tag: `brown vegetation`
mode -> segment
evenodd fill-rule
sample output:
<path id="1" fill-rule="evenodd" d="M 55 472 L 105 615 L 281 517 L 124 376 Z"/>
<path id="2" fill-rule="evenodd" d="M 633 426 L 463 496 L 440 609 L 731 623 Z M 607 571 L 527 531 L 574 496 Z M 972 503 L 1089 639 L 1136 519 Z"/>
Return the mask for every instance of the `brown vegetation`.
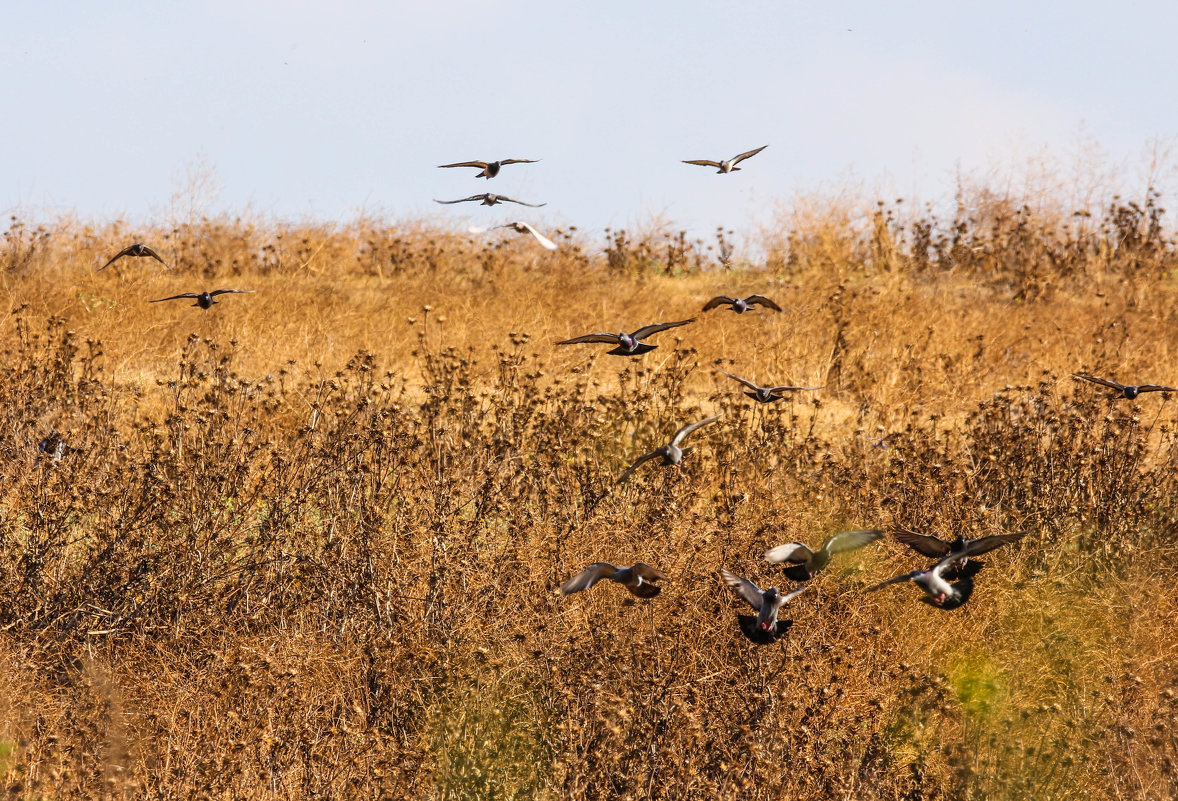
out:
<path id="1" fill-rule="evenodd" d="M 413 225 L 283 226 L 214 219 L 167 230 L 9 225 L 0 254 L 0 276 L 12 310 L 2 325 L 0 472 L 0 785 L 13 797 L 984 799 L 1173 798 L 1178 792 L 1178 608 L 1174 596 L 1178 478 L 1174 401 L 1160 393 L 1122 402 L 1068 376 L 1078 369 L 1127 381 L 1178 382 L 1178 251 L 1153 196 L 1092 215 L 1050 215 L 990 199 L 944 222 L 884 206 L 866 220 L 830 213 L 765 234 L 755 265 L 734 260 L 730 231 L 712 249 L 685 237 L 610 233 L 604 253 L 563 231 L 553 254 L 513 237 L 488 242 Z M 924 606 L 908 585 L 865 596 L 865 585 L 925 563 L 889 540 L 838 558 L 785 612 L 796 624 L 781 642 L 760 648 L 741 638 L 734 615 L 747 611 L 717 577 L 723 565 L 768 586 L 791 584 L 760 558 L 766 547 L 848 528 L 892 526 L 951 536 L 1027 530 L 1024 541 L 988 554 L 971 603 L 951 613 Z M 636 361 L 604 355 L 605 346 L 552 347 L 554 339 L 693 316 L 712 294 L 757 292 L 778 300 L 785 312 L 714 313 L 650 340 L 660 348 Z M 554 592 L 563 580 L 593 561 L 647 561 L 671 575 L 660 597 L 640 602 L 610 583 L 564 599 Z M 696 433 L 682 469 L 646 465 L 623 487 L 613 481 L 631 459 L 707 413 L 723 420 Z M 756 379 L 828 387 L 774 404 L 753 405 L 717 367 Z M 148 299 L 225 286 L 257 290 L 203 310 Z M 148 241 L 176 270 L 130 257 L 93 272 L 131 241 Z M 57 462 L 36 446 L 53 429 L 73 448 Z"/>

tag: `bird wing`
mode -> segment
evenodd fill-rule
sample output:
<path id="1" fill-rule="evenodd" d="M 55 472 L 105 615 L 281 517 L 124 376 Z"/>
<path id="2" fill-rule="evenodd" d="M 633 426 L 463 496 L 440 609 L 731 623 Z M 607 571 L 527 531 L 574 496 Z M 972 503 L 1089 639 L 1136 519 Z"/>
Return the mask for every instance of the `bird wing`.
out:
<path id="1" fill-rule="evenodd" d="M 787 593 L 778 595 L 777 605 L 779 609 L 806 590 L 809 585 L 803 585 Z"/>
<path id="2" fill-rule="evenodd" d="M 555 344 L 560 345 L 590 343 L 602 343 L 617 344 L 620 342 L 619 335 L 602 332 L 598 333 L 593 333 L 576 337 L 566 340 L 556 342 Z"/>
<path id="3" fill-rule="evenodd" d="M 513 225 L 521 227 L 528 233 L 532 235 L 540 245 L 549 250 L 556 250 L 558 245 L 539 233 L 536 229 L 526 222 L 517 222 Z"/>
<path id="4" fill-rule="evenodd" d="M 970 541 L 964 548 L 952 556 L 956 557 L 980 555 L 995 549 L 1003 545 L 1015 542 L 1025 537 L 1025 532 L 1018 532 L 1005 534 L 989 536 Z"/>
<path id="5" fill-rule="evenodd" d="M 880 530 L 851 530 L 838 533 L 830 537 L 822 548 L 830 554 L 842 553 L 861 548 L 870 543 L 881 538 L 884 533 Z"/>
<path id="6" fill-rule="evenodd" d="M 873 592 L 889 585 L 903 582 L 910 581 L 924 574 L 927 571 L 916 570 L 909 573 L 889 579 L 867 589 L 866 592 Z"/>
<path id="7" fill-rule="evenodd" d="M 122 250 L 96 271 L 104 270 L 117 260 L 129 254 L 136 245 L 132 244 L 122 249 Z"/>
<path id="8" fill-rule="evenodd" d="M 774 387 L 768 388 L 771 394 L 777 394 L 788 391 L 811 391 L 824 389 L 826 386 L 814 387 L 790 386 L 778 386 Z"/>
<path id="9" fill-rule="evenodd" d="M 778 563 L 787 562 L 801 564 L 808 562 L 813 556 L 813 551 L 803 543 L 797 542 L 792 542 L 774 547 L 765 553 L 764 558 L 771 563 Z"/>
<path id="10" fill-rule="evenodd" d="M 782 311 L 782 308 L 774 301 L 764 296 L 757 294 L 745 298 L 746 303 L 753 305 L 758 304 L 777 311 Z"/>
<path id="11" fill-rule="evenodd" d="M 639 457 L 619 476 L 616 483 L 620 484 L 625 482 L 638 467 L 647 461 L 665 454 L 665 445 Z"/>
<path id="12" fill-rule="evenodd" d="M 687 320 L 671 322 L 657 323 L 644 326 L 630 335 L 636 340 L 640 340 L 659 332 L 691 323 L 695 321 L 695 317 Z"/>
<path id="13" fill-rule="evenodd" d="M 224 289 L 220 289 L 209 292 L 209 296 L 215 296 L 223 294 L 236 293 L 253 293 L 257 290 Z"/>
<path id="14" fill-rule="evenodd" d="M 156 251 L 148 246 L 143 245 L 141 249 L 143 253 L 147 256 L 156 260 L 168 269 L 171 269 L 169 265 L 162 259 Z"/>
<path id="15" fill-rule="evenodd" d="M 721 166 L 720 162 L 708 160 L 684 160 L 683 163 L 702 166 L 706 166 L 720 168 Z"/>
<path id="16" fill-rule="evenodd" d="M 513 199 L 502 195 L 497 196 L 499 202 L 510 202 L 530 207 L 537 208 L 547 205 L 546 203 L 536 204 L 529 203 Z"/>
<path id="17" fill-rule="evenodd" d="M 734 303 L 735 299 L 730 297 L 721 295 L 713 298 L 706 303 L 702 309 L 705 312 L 715 308 Z"/>
<path id="18" fill-rule="evenodd" d="M 737 590 L 738 594 L 751 606 L 759 612 L 763 603 L 763 597 L 762 590 L 752 582 L 742 577 L 736 575 L 727 570 L 722 568 L 720 572 L 722 578 L 729 586 Z"/>
<path id="19" fill-rule="evenodd" d="M 934 536 L 922 534 L 907 530 L 900 530 L 893 532 L 894 539 L 902 544 L 906 545 L 923 555 L 930 557 L 944 557 L 950 553 L 951 547 L 949 543 Z"/>
<path id="20" fill-rule="evenodd" d="M 1170 392 L 1178 391 L 1176 388 L 1165 386 L 1149 384 L 1145 385 L 1138 386 L 1138 392 L 1153 392 L 1157 391 Z"/>
<path id="21" fill-rule="evenodd" d="M 600 580 L 614 575 L 620 569 L 609 562 L 599 562 L 591 565 L 583 571 L 562 584 L 559 589 L 562 596 L 582 591 L 591 587 Z"/>
<path id="22" fill-rule="evenodd" d="M 475 195 L 461 199 L 449 201 L 444 201 L 435 199 L 435 202 L 442 204 L 453 204 L 472 201 L 480 201 L 485 199 L 486 195 L 482 194 L 483 195 Z"/>
<path id="23" fill-rule="evenodd" d="M 767 145 L 739 154 L 731 160 L 731 164 L 734 165 L 757 154 L 766 148 L 769 145 Z"/>
<path id="24" fill-rule="evenodd" d="M 199 297 L 199 293 L 185 293 L 177 295 L 149 301 L 153 303 L 177 299 L 195 299 Z"/>
<path id="25" fill-rule="evenodd" d="M 519 163 L 535 163 L 541 160 L 521 159 L 516 159 L 505 159 L 498 162 L 502 165 L 505 165 Z"/>
<path id="26" fill-rule="evenodd" d="M 656 568 L 644 562 L 637 562 L 630 568 L 633 572 L 647 581 L 652 581 L 665 580 L 668 578 L 666 574 Z"/>
<path id="27" fill-rule="evenodd" d="M 699 428 L 703 426 L 714 422 L 718 420 L 720 416 L 713 416 L 681 427 L 674 435 L 670 443 L 673 447 L 679 447 L 686 437 Z"/>
<path id="28" fill-rule="evenodd" d="M 477 161 L 465 161 L 467 162 L 462 162 L 443 165 L 438 165 L 439 168 L 468 167 L 473 167 L 483 169 L 487 169 L 489 165 L 487 162 Z"/>
<path id="29" fill-rule="evenodd" d="M 1085 374 L 1074 373 L 1071 377 L 1078 379 L 1089 381 L 1100 385 L 1119 390 L 1123 390 L 1126 386 L 1117 382 Z"/>
<path id="30" fill-rule="evenodd" d="M 751 390 L 756 391 L 762 388 L 748 380 L 735 375 L 723 370 L 718 371 L 739 382 Z"/>

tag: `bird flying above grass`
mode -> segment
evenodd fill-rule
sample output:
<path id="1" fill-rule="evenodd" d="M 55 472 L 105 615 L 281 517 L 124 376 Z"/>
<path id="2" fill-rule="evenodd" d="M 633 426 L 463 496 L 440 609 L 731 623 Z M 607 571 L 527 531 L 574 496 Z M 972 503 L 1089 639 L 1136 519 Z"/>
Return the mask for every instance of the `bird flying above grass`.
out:
<path id="1" fill-rule="evenodd" d="M 829 563 L 833 555 L 859 549 L 883 536 L 882 530 L 852 530 L 838 533 L 828 538 L 822 547 L 816 551 L 799 542 L 787 543 L 773 548 L 766 553 L 764 558 L 771 563 L 789 562 L 790 566 L 785 569 L 785 575 L 796 581 L 806 581 L 822 571 Z"/>
<path id="2" fill-rule="evenodd" d="M 780 386 L 762 387 L 753 382 L 730 373 L 722 369 L 718 371 L 737 381 L 749 389 L 745 394 L 761 403 L 767 403 L 780 400 L 784 397 L 786 392 L 795 391 L 811 391 L 824 389 L 824 387 L 808 387 L 784 385 Z"/>
<path id="3" fill-rule="evenodd" d="M 560 345 L 595 343 L 615 344 L 615 348 L 606 352 L 613 355 L 636 356 L 646 353 L 656 348 L 657 346 L 645 344 L 642 340 L 654 334 L 694 322 L 696 318 L 691 318 L 686 320 L 651 324 L 644 326 L 630 334 L 624 332 L 616 334 L 601 332 L 584 335 L 554 343 Z"/>
<path id="4" fill-rule="evenodd" d="M 171 269 L 169 265 L 163 260 L 155 250 L 143 243 L 135 243 L 124 248 L 96 271 L 102 271 L 121 258 L 126 257 L 152 258 L 159 262 L 167 269 Z"/>
<path id="5" fill-rule="evenodd" d="M 806 590 L 805 585 L 782 594 L 775 586 L 764 591 L 754 583 L 725 569 L 721 569 L 720 574 L 725 583 L 737 591 L 738 595 L 750 605 L 758 613 L 755 619 L 747 616 L 738 616 L 742 631 L 750 640 L 759 644 L 766 644 L 772 642 L 782 636 L 793 621 L 779 621 L 778 617 L 781 609 L 790 601 Z"/>
<path id="6" fill-rule="evenodd" d="M 599 562 L 593 564 L 561 585 L 560 590 L 561 595 L 567 595 L 589 589 L 601 580 L 606 579 L 623 585 L 635 596 L 641 598 L 651 598 L 661 593 L 661 587 L 654 582 L 668 579 L 665 573 L 643 562 L 638 562 L 630 567 L 620 567 L 607 562 Z"/>
<path id="7" fill-rule="evenodd" d="M 435 202 L 442 204 L 454 204 L 466 202 L 479 201 L 481 205 L 492 206 L 501 203 L 508 202 L 535 208 L 544 206 L 547 203 L 533 204 L 516 200 L 505 196 L 492 193 L 483 193 L 461 199 L 449 201 L 435 200 Z"/>
<path id="8" fill-rule="evenodd" d="M 758 294 L 754 294 L 746 298 L 736 298 L 722 295 L 713 298 L 704 305 L 702 311 L 708 311 L 726 305 L 733 311 L 739 314 L 743 313 L 756 305 L 761 305 L 776 311 L 782 311 L 781 307 L 769 298 Z"/>
<path id="9" fill-rule="evenodd" d="M 642 455 L 629 466 L 617 479 L 617 483 L 624 483 L 638 467 L 649 460 L 661 457 L 664 465 L 679 465 L 686 454 L 690 451 L 691 447 L 681 447 L 684 439 L 699 428 L 714 422 L 719 419 L 718 415 L 683 426 L 679 429 L 668 443 Z"/>
<path id="10" fill-rule="evenodd" d="M 205 310 L 210 309 L 212 304 L 219 303 L 214 298 L 219 295 L 233 293 L 252 293 L 257 291 L 255 290 L 223 289 L 198 293 L 185 293 L 160 299 L 148 301 L 152 303 L 161 302 L 178 299 L 193 299 L 196 301 L 192 306 L 198 306 Z"/>
<path id="11" fill-rule="evenodd" d="M 1090 382 L 1116 390 L 1117 395 L 1113 396 L 1133 400 L 1141 393 L 1152 392 L 1178 392 L 1178 388 L 1151 384 L 1141 385 L 1127 385 L 1111 380 L 1097 377 L 1086 374 L 1074 373 L 1073 378 Z"/>

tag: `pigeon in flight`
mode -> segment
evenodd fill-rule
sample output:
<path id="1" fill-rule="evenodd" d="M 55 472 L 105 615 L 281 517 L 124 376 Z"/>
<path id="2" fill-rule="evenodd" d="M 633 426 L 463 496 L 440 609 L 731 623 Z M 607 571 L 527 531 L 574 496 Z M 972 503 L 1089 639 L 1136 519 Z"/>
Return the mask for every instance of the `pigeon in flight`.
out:
<path id="1" fill-rule="evenodd" d="M 481 205 L 492 206 L 501 203 L 508 202 L 531 207 L 536 208 L 546 205 L 546 203 L 534 204 L 516 200 L 505 196 L 492 193 L 484 193 L 457 200 L 448 201 L 436 200 L 434 201 L 441 204 L 452 204 L 475 201 L 480 201 Z"/>
<path id="2" fill-rule="evenodd" d="M 756 155 L 767 147 L 767 145 L 740 154 L 729 160 L 725 161 L 697 160 L 684 160 L 684 163 L 695 165 L 714 167 L 718 168 L 718 174 L 728 173 L 741 170 L 736 165 L 742 161 Z"/>
<path id="3" fill-rule="evenodd" d="M 1125 385 L 1112 380 L 1105 379 L 1085 374 L 1073 373 L 1073 378 L 1087 381 L 1116 390 L 1118 397 L 1133 400 L 1141 393 L 1150 392 L 1178 392 L 1178 388 L 1151 384 L 1141 385 Z"/>
<path id="4" fill-rule="evenodd" d="M 518 233 L 525 234 L 529 234 L 544 248 L 550 250 L 557 250 L 557 245 L 549 239 L 544 236 L 528 223 L 520 221 L 510 223 L 498 226 L 495 228 L 510 228 Z"/>
<path id="5" fill-rule="evenodd" d="M 778 621 L 778 615 L 783 606 L 806 590 L 804 586 L 783 594 L 775 587 L 764 591 L 751 581 L 736 575 L 725 569 L 721 569 L 720 574 L 724 581 L 731 587 L 758 613 L 756 617 L 738 615 L 738 620 L 742 631 L 748 639 L 759 644 L 768 644 L 780 638 L 792 624 L 792 621 Z"/>
<path id="6" fill-rule="evenodd" d="M 733 311 L 739 314 L 743 313 L 757 304 L 776 311 L 782 311 L 781 307 L 769 298 L 758 294 L 755 294 L 743 299 L 721 295 L 713 298 L 706 303 L 702 310 L 707 311 L 726 305 Z"/>
<path id="7" fill-rule="evenodd" d="M 1025 536 L 1025 532 L 1011 533 L 988 536 L 973 540 L 958 536 L 953 541 L 946 541 L 934 536 L 922 534 L 913 531 L 901 529 L 893 532 L 893 537 L 899 542 L 910 547 L 924 556 L 941 559 L 952 556 L 958 557 L 943 571 L 944 577 L 950 580 L 976 573 L 978 568 L 968 573 L 969 556 L 964 555 L 967 550 L 971 556 L 988 552 L 1003 545 L 1018 541 Z"/>
<path id="8" fill-rule="evenodd" d="M 127 246 L 96 271 L 102 271 L 119 259 L 125 257 L 131 257 L 150 258 L 154 259 L 160 263 L 167 269 L 171 269 L 169 265 L 163 260 L 155 250 L 143 243 L 136 243 Z"/>
<path id="9" fill-rule="evenodd" d="M 522 159 L 516 159 L 505 159 L 498 161 L 479 161 L 475 160 L 443 165 L 437 165 L 441 168 L 470 167 L 477 168 L 481 170 L 475 177 L 489 179 L 498 175 L 502 166 L 520 163 L 535 163 L 540 160 Z"/>
<path id="10" fill-rule="evenodd" d="M 950 584 L 948 573 L 953 566 L 963 558 L 975 555 L 980 552 L 978 548 L 989 550 L 992 546 L 979 545 L 986 538 L 972 542 L 959 552 L 945 557 L 928 570 L 917 570 L 885 581 L 868 589 L 867 592 L 873 592 L 889 585 L 909 581 L 918 585 L 926 594 L 922 601 L 942 609 L 951 610 L 962 606 L 971 596 L 973 589 L 972 573 Z"/>
<path id="11" fill-rule="evenodd" d="M 630 334 L 623 332 L 618 334 L 604 333 L 593 333 L 554 343 L 560 345 L 591 343 L 603 343 L 617 345 L 614 349 L 606 352 L 613 355 L 636 356 L 649 352 L 658 346 L 643 344 L 642 340 L 654 334 L 694 322 L 695 318 L 672 322 L 658 323 L 647 325 Z"/>
<path id="12" fill-rule="evenodd" d="M 795 391 L 811 391 L 824 389 L 824 387 L 778 386 L 762 387 L 750 381 L 723 370 L 718 371 L 739 382 L 751 391 L 744 393 L 749 397 L 754 399 L 761 403 L 767 403 L 780 400 L 784 397 L 786 392 Z"/>
<path id="13" fill-rule="evenodd" d="M 852 530 L 838 533 L 828 538 L 822 547 L 816 551 L 799 542 L 793 542 L 774 547 L 766 553 L 764 558 L 771 563 L 792 563 L 784 571 L 786 576 L 796 581 L 807 581 L 820 572 L 828 565 L 833 555 L 859 549 L 883 536 L 882 530 Z"/>
<path id="14" fill-rule="evenodd" d="M 593 564 L 561 585 L 560 590 L 561 595 L 567 595 L 589 589 L 601 580 L 606 579 L 622 584 L 635 596 L 641 598 L 653 598 L 661 592 L 661 587 L 655 582 L 668 579 L 665 573 L 643 562 L 637 562 L 633 566 L 623 568 L 607 562 L 599 562 Z"/>
<path id="15" fill-rule="evenodd" d="M 714 422 L 720 418 L 716 415 L 684 426 L 679 429 L 668 443 L 641 456 L 626 469 L 617 480 L 619 484 L 624 483 L 639 466 L 652 459 L 662 457 L 664 465 L 679 465 L 686 454 L 690 451 L 691 447 L 681 448 L 684 439 L 699 428 Z"/>
<path id="16" fill-rule="evenodd" d="M 205 310 L 209 309 L 214 304 L 219 302 L 214 299 L 217 295 L 232 293 L 253 293 L 257 290 L 219 289 L 220 290 L 209 291 L 198 293 L 185 293 L 160 299 L 148 301 L 153 303 L 179 299 L 193 299 L 196 301 L 192 306 L 198 306 Z"/>

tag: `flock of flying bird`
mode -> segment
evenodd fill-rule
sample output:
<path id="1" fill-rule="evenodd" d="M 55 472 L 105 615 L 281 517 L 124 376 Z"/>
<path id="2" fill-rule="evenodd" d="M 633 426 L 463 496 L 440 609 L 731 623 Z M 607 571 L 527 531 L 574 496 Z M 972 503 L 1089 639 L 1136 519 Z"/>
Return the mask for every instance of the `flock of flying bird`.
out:
<path id="1" fill-rule="evenodd" d="M 719 575 L 756 612 L 756 616 L 737 615 L 740 629 L 748 639 L 759 644 L 773 643 L 784 635 L 793 621 L 778 619 L 783 607 L 807 589 L 807 582 L 827 567 L 833 556 L 865 547 L 885 536 L 881 529 L 843 531 L 832 536 L 816 551 L 799 541 L 772 547 L 763 557 L 771 564 L 785 564 L 783 576 L 802 585 L 784 593 L 774 586 L 764 590 L 748 579 L 722 568 Z M 961 607 L 972 596 L 974 577 L 984 564 L 973 558 L 1023 538 L 1024 533 L 1008 533 L 971 540 L 958 536 L 953 542 L 902 529 L 892 532 L 896 541 L 937 562 L 926 568 L 896 576 L 867 589 L 870 593 L 892 584 L 912 582 L 924 591 L 923 602 L 946 611 Z M 561 596 L 585 591 L 604 579 L 619 583 L 637 598 L 650 599 L 661 593 L 660 581 L 669 579 L 664 572 L 642 561 L 625 568 L 607 562 L 596 562 L 560 585 Z M 658 347 L 643 341 L 658 333 L 693 323 L 697 318 L 645 325 L 630 333 L 597 332 L 558 341 L 557 345 L 608 344 L 612 355 L 638 357 Z M 617 479 L 617 484 L 627 481 L 641 464 L 660 458 L 664 465 L 679 465 L 691 449 L 683 443 L 695 431 L 720 419 L 715 415 L 680 427 L 667 443 L 638 457 Z M 762 386 L 726 371 L 719 371 L 746 387 L 745 395 L 762 404 L 780 400 L 790 392 L 820 390 L 824 388 L 787 385 Z M 758 306 L 780 313 L 781 307 L 768 297 L 756 294 L 746 297 L 716 296 L 703 305 L 702 312 L 725 307 L 739 315 Z M 1115 397 L 1132 400 L 1147 392 L 1178 392 L 1178 388 L 1153 384 L 1129 385 L 1083 373 L 1074 373 L 1072 377 L 1115 390 Z M 497 177 L 504 165 L 534 163 L 539 160 L 510 158 L 497 161 L 466 161 L 438 166 L 442 168 L 470 167 L 480 169 L 475 178 Z M 182 293 L 150 302 L 192 298 L 196 306 L 208 311 L 221 294 L 249 293 L 255 290 L 220 289 L 211 291 Z M 739 163 L 760 153 L 765 145 L 723 161 L 690 160 L 683 163 L 717 168 L 718 175 L 741 170 Z M 151 258 L 171 269 L 155 250 L 143 243 L 134 243 L 113 256 L 99 271 L 124 257 Z M 483 193 L 439 204 L 476 202 L 489 206 L 508 202 L 535 208 L 547 205 L 527 203 L 499 194 Z M 557 246 L 526 222 L 518 221 L 495 227 L 530 235 L 542 246 L 553 251 Z M 71 450 L 54 431 L 38 447 L 56 462 Z M 485 228 L 470 228 L 471 232 L 483 232 Z"/>

